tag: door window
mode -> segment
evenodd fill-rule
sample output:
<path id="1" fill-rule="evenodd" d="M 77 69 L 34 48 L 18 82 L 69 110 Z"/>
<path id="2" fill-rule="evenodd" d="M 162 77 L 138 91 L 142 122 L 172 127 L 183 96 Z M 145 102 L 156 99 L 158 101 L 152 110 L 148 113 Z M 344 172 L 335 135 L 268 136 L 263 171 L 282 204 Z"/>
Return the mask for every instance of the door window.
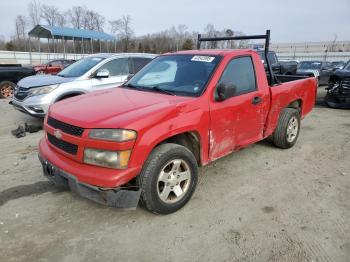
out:
<path id="1" fill-rule="evenodd" d="M 99 68 L 99 72 L 101 70 L 108 70 L 110 78 L 111 77 L 115 76 L 128 75 L 129 73 L 128 62 L 128 58 L 118 58 L 120 59 L 115 59 L 108 62 Z"/>
<path id="2" fill-rule="evenodd" d="M 255 73 L 253 64 L 252 60 L 250 56 L 245 56 L 247 57 L 242 57 L 236 58 L 229 62 L 224 71 L 218 84 L 222 83 L 227 84 L 234 84 L 236 88 L 236 95 L 251 92 L 256 90 L 256 84 Z"/>
<path id="3" fill-rule="evenodd" d="M 131 59 L 133 62 L 133 67 L 132 74 L 135 74 L 141 69 L 149 62 L 151 61 L 151 58 L 131 58 Z"/>

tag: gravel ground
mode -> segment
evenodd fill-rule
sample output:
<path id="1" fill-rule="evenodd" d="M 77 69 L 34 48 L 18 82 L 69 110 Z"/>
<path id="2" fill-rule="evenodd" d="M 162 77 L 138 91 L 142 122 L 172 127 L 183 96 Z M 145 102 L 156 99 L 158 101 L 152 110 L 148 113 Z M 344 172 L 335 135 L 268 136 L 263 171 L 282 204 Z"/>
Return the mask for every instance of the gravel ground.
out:
<path id="1" fill-rule="evenodd" d="M 0 261 L 197 261 L 350 261 L 350 111 L 328 109 L 319 104 L 302 123 L 302 130 L 297 144 L 290 150 L 279 150 L 264 142 L 259 143 L 217 161 L 209 166 L 201 168 L 198 188 L 192 199 L 182 210 L 167 216 L 154 215 L 140 208 L 135 211 L 120 211 L 99 205 L 79 197 L 68 191 L 59 191 L 43 177 L 37 155 L 37 143 L 43 135 L 42 131 L 17 139 L 10 135 L 10 130 L 15 128 L 18 123 L 34 120 L 15 110 L 4 100 L 0 100 L 0 160 Z"/>

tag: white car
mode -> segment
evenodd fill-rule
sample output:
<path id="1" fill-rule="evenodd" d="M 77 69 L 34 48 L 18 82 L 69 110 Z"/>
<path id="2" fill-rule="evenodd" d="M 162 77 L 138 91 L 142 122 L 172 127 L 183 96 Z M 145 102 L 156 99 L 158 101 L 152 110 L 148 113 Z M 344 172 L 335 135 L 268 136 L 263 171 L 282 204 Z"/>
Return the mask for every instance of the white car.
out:
<path id="1" fill-rule="evenodd" d="M 129 76 L 134 74 L 155 57 L 157 56 L 153 54 L 135 53 L 122 53 L 120 54 L 96 54 L 88 56 L 74 63 L 66 68 L 56 75 L 37 75 L 24 78 L 17 83 L 11 104 L 17 109 L 35 117 L 44 117 L 46 114 L 50 105 L 60 100 L 94 91 L 117 87 L 126 81 Z"/>

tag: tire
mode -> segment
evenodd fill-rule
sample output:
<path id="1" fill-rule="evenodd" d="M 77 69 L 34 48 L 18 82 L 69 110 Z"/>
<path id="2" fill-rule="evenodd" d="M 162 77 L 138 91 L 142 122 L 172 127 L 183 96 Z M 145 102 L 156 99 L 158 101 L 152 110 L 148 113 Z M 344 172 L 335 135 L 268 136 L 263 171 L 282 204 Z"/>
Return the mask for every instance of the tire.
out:
<path id="1" fill-rule="evenodd" d="M 280 115 L 278 124 L 272 136 L 272 141 L 275 146 L 283 149 L 287 149 L 293 147 L 297 140 L 299 135 L 300 129 L 300 116 L 298 110 L 291 108 L 286 108 L 282 110 Z"/>
<path id="2" fill-rule="evenodd" d="M 177 144 L 168 143 L 160 145 L 153 150 L 144 165 L 140 175 L 138 177 L 138 184 L 141 189 L 141 202 L 146 209 L 154 213 L 161 214 L 167 214 L 175 212 L 184 206 L 190 199 L 196 187 L 198 178 L 198 167 L 197 162 L 192 152 L 185 147 Z"/>
<path id="3" fill-rule="evenodd" d="M 13 95 L 15 87 L 16 86 L 13 82 L 9 81 L 4 81 L 0 83 L 0 98 L 11 98 Z"/>

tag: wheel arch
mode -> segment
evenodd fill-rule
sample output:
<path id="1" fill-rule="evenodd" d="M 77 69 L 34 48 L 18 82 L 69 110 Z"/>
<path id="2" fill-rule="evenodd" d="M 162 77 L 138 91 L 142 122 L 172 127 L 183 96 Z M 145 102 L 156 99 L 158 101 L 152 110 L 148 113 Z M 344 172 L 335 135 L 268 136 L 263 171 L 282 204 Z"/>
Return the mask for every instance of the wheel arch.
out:
<path id="1" fill-rule="evenodd" d="M 201 153 L 202 153 L 201 142 L 200 134 L 196 131 L 185 131 L 187 132 L 177 133 L 179 134 L 174 134 L 156 143 L 154 147 L 152 148 L 151 152 L 158 146 L 162 144 L 168 143 L 172 143 L 184 146 L 185 147 L 191 151 L 195 157 L 199 166 L 202 164 L 202 160 Z"/>
<path id="2" fill-rule="evenodd" d="M 300 99 L 297 99 L 289 103 L 286 108 L 292 108 L 297 109 L 300 115 L 301 115 L 302 111 L 302 108 L 303 104 L 302 99 L 298 98 Z"/>
<path id="3" fill-rule="evenodd" d="M 85 94 L 84 92 L 80 91 L 74 91 L 70 92 L 62 94 L 55 99 L 55 102 L 61 101 L 61 100 L 76 96 L 80 95 Z"/>

